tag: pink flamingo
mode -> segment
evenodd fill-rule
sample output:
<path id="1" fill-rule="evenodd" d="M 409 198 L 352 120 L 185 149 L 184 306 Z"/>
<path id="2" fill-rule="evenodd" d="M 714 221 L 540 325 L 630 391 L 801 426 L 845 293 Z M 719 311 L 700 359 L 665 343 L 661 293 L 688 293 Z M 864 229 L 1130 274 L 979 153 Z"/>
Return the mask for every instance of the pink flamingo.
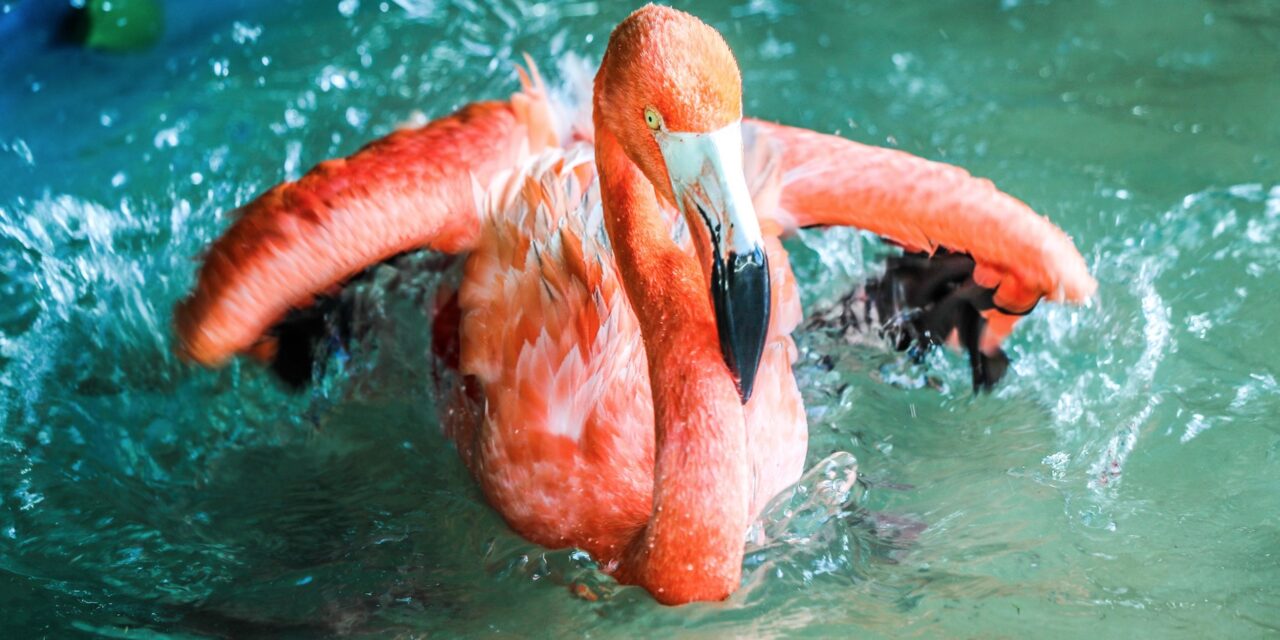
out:
<path id="1" fill-rule="evenodd" d="M 970 282 L 986 291 L 980 349 L 994 352 L 1017 318 L 1040 300 L 1084 301 L 1097 286 L 1068 236 L 1024 204 L 955 167 L 800 129 L 742 118 L 741 72 L 719 33 L 685 12 L 648 5 L 625 19 L 613 32 L 593 87 L 592 126 L 569 127 L 574 115 L 551 107 L 533 65 L 510 101 L 476 103 L 420 128 L 398 131 L 346 158 L 322 162 L 298 181 L 275 186 L 253 202 L 208 253 L 194 293 L 175 312 L 183 355 L 211 367 L 242 351 L 270 358 L 272 325 L 368 265 L 413 248 L 468 254 L 459 295 L 459 370 L 468 377 L 465 392 L 443 422 L 490 503 L 520 535 L 543 546 L 584 548 L 621 582 L 641 585 L 664 604 L 723 599 L 739 585 L 746 529 L 767 500 L 800 477 L 806 450 L 806 418 L 790 365 L 797 355 L 790 334 L 801 318 L 797 286 L 778 236 L 802 226 L 849 225 L 872 231 L 912 251 L 966 253 L 974 259 Z"/>

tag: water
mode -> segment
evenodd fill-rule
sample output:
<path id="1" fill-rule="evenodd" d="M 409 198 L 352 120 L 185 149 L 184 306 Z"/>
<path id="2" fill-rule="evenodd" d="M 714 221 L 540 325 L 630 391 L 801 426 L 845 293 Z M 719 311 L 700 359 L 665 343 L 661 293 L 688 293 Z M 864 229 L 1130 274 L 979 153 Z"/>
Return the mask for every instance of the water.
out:
<path id="1" fill-rule="evenodd" d="M 409 118 L 440 115 L 472 99 L 504 96 L 515 86 L 512 62 L 526 50 L 555 78 L 554 60 L 573 52 L 598 60 L 610 28 L 628 8 L 605 2 L 534 3 L 515 0 L 168 3 L 166 37 L 149 52 L 107 56 L 47 45 L 46 34 L 10 0 L 0 3 L 0 298 L 0 612 L 19 637 L 420 637 L 434 635 L 894 636 L 1259 637 L 1280 632 L 1280 297 L 1280 8 L 1266 1 L 807 3 L 759 0 L 686 6 L 723 31 L 741 59 L 749 112 L 961 164 L 1029 202 L 1073 234 L 1102 286 L 1089 308 L 1041 307 L 1010 343 L 1015 372 L 992 396 L 972 397 L 963 359 L 937 353 L 922 372 L 877 340 L 816 329 L 801 332 L 799 374 L 811 415 L 811 475 L 762 522 L 748 550 L 743 589 L 728 602 L 662 609 L 640 590 L 615 585 L 578 552 L 540 550 L 513 536 L 487 507 L 434 425 L 423 300 L 441 276 L 419 264 L 388 270 L 363 292 L 365 337 L 350 353 L 335 355 L 315 392 L 291 396 L 247 362 L 213 372 L 190 369 L 174 359 L 168 312 L 194 281 L 194 256 L 228 224 L 224 212 L 324 158 L 347 153 Z M 878 245 L 852 232 L 807 233 L 790 244 L 810 309 L 830 303 L 877 269 Z M 571 587 L 597 594 L 594 603 L 570 595 Z M 863 481 L 845 483 L 855 463 Z"/>

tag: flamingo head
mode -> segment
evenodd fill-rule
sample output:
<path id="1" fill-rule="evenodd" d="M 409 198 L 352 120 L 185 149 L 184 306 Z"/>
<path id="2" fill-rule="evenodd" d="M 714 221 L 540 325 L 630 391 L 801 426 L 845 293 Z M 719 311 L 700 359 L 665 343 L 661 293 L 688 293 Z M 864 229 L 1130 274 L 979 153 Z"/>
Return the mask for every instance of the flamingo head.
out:
<path id="1" fill-rule="evenodd" d="M 728 45 L 716 30 L 687 13 L 649 4 L 630 15 L 612 33 L 596 83 L 594 108 L 597 122 L 615 136 L 628 157 L 652 183 L 658 197 L 682 212 L 695 240 L 710 287 L 722 355 L 736 379 L 742 403 L 750 398 L 769 325 L 770 303 L 769 266 L 743 167 L 741 72 Z"/>

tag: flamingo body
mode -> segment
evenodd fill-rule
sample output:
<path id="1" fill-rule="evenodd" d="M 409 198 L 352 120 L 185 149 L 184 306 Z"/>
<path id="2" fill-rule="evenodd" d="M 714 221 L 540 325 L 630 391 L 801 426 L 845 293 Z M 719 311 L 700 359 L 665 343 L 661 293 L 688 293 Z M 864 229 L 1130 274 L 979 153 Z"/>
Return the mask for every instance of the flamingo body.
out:
<path id="1" fill-rule="evenodd" d="M 175 312 L 182 354 L 201 364 L 217 365 L 239 351 L 271 356 L 271 325 L 364 267 L 406 250 L 422 247 L 468 255 L 457 301 L 458 370 L 464 380 L 446 400 L 442 423 L 489 501 L 517 533 L 544 546 L 585 548 L 621 581 L 642 585 L 664 604 L 723 598 L 739 583 L 745 530 L 767 501 L 800 476 L 808 442 L 804 409 L 791 367 L 797 352 L 790 335 L 801 319 L 798 289 L 779 236 L 801 226 L 850 225 L 868 229 L 912 250 L 964 252 L 972 256 L 974 283 L 991 291 L 982 345 L 995 350 L 1019 316 L 1041 298 L 1076 302 L 1091 295 L 1095 286 L 1070 238 L 1024 204 L 960 169 L 799 129 L 741 118 L 741 83 L 731 52 L 714 30 L 682 12 L 648 5 L 615 29 L 588 107 L 554 109 L 534 68 L 509 102 L 478 103 L 418 129 L 397 132 L 346 159 L 323 162 L 300 180 L 272 188 L 252 203 L 208 253 L 195 292 Z M 753 393 L 727 359 L 722 321 L 738 322 L 707 295 L 721 262 L 755 246 L 766 259 L 766 320 Z M 732 162 L 688 165 L 689 153 L 719 153 L 727 143 Z M 680 174 L 686 164 L 703 175 Z"/>
<path id="2" fill-rule="evenodd" d="M 446 428 L 488 497 L 516 531 L 532 541 L 551 547 L 580 546 L 607 567 L 618 568 L 627 549 L 652 513 L 654 460 L 653 405 L 648 366 L 638 320 L 623 287 L 605 234 L 590 144 L 576 140 L 564 152 L 551 150 L 525 170 L 503 178 L 482 207 L 487 214 L 475 249 L 469 254 L 459 295 L 461 350 L 458 371 L 479 381 L 486 410 L 481 421 L 462 406 L 471 401 L 463 393 L 452 400 L 458 410 L 446 415 Z M 789 335 L 801 318 L 797 289 L 782 244 L 772 237 L 769 250 L 775 267 L 775 320 L 759 373 L 761 392 L 746 405 L 749 466 L 752 470 L 751 514 L 800 475 L 806 450 L 807 434 L 802 402 L 790 368 L 797 352 Z"/>

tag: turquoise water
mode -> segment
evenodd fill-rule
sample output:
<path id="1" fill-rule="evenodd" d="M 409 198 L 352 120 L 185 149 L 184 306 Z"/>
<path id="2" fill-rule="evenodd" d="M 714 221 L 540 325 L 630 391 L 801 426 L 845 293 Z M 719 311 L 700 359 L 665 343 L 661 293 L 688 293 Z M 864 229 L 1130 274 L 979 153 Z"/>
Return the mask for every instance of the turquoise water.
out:
<path id="1" fill-rule="evenodd" d="M 556 60 L 573 53 L 598 60 L 610 29 L 631 7 L 602 2 L 368 0 L 168 4 L 166 37 L 151 51 L 113 56 L 48 45 L 45 12 L 8 0 L 0 5 L 0 356 L 0 616 L 17 637 L 613 636 L 756 637 L 1260 637 L 1280 633 L 1280 92 L 1280 6 L 1264 1 L 770 2 L 682 4 L 721 30 L 741 59 L 748 112 L 960 164 L 1025 200 L 1073 234 L 1102 286 L 1089 308 L 1040 307 L 1009 344 L 1014 371 L 992 396 L 972 397 L 963 358 L 936 353 L 922 371 L 875 338 L 815 328 L 801 333 L 798 374 L 810 409 L 813 476 L 768 517 L 748 555 L 743 588 L 729 602 L 663 609 L 638 589 L 616 587 L 580 553 L 542 550 L 516 538 L 486 506 L 435 425 L 422 302 L 442 276 L 416 262 L 387 269 L 360 293 L 362 338 L 349 353 L 332 357 L 315 391 L 292 396 L 248 362 L 212 372 L 184 367 L 171 355 L 170 308 L 193 285 L 195 257 L 228 223 L 225 212 L 326 157 L 348 153 L 418 112 L 434 117 L 474 99 L 505 96 L 515 87 L 512 62 L 526 50 L 557 78 Z M 830 304 L 877 270 L 883 248 L 853 232 L 807 233 L 790 244 L 810 310 Z M 569 594 L 573 583 L 591 584 L 606 597 L 589 603 Z M 862 483 L 840 486 L 855 459 Z"/>

